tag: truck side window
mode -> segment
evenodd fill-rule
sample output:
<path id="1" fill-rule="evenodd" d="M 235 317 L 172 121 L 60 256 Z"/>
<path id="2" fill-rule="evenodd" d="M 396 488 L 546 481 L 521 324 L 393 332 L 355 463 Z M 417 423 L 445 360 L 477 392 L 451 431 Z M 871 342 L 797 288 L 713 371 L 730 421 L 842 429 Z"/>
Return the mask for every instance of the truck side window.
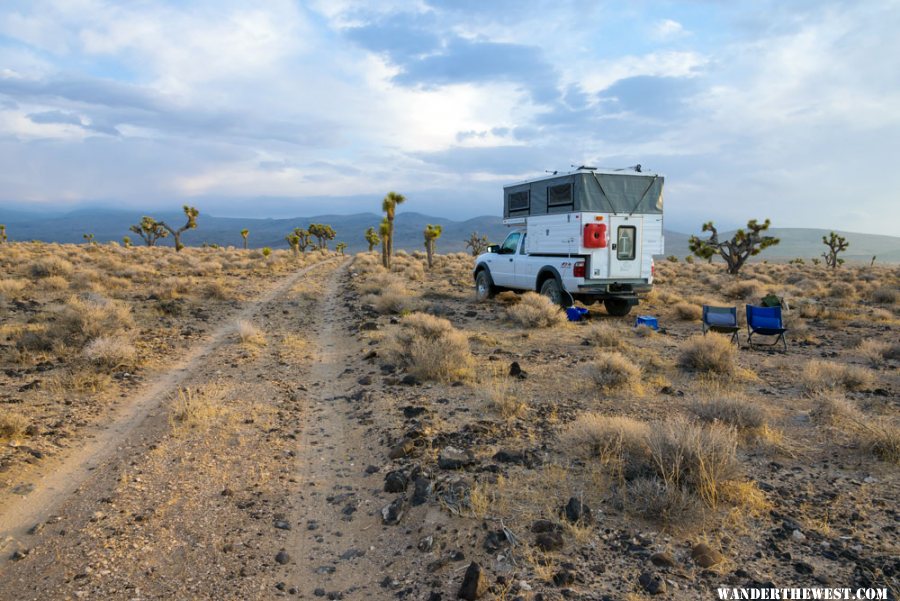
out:
<path id="1" fill-rule="evenodd" d="M 501 246 L 498 254 L 515 254 L 518 245 L 519 239 L 521 236 L 521 232 L 511 232 L 507 237 Z"/>
<path id="2" fill-rule="evenodd" d="M 619 226 L 617 232 L 617 244 L 616 251 L 618 260 L 631 260 L 635 259 L 635 238 L 636 230 L 635 226 Z"/>

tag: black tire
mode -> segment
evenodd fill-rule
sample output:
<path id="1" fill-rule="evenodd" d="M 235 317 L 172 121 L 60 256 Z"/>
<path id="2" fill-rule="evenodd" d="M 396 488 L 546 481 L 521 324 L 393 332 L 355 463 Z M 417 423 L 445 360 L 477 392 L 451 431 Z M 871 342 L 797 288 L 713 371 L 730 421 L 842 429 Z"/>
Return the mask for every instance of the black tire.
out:
<path id="1" fill-rule="evenodd" d="M 609 315 L 619 317 L 625 316 L 629 314 L 631 310 L 631 305 L 626 300 L 618 299 L 604 299 L 604 305 L 606 310 Z"/>
<path id="2" fill-rule="evenodd" d="M 540 289 L 540 294 L 548 297 L 555 304 L 559 305 L 560 307 L 567 308 L 572 306 L 572 300 L 571 295 L 565 292 L 555 278 L 551 277 L 543 282 Z"/>
<path id="3" fill-rule="evenodd" d="M 485 301 L 494 297 L 496 293 L 496 288 L 493 284 L 492 279 L 486 269 L 482 269 L 477 274 L 475 280 L 475 293 L 477 301 Z"/>

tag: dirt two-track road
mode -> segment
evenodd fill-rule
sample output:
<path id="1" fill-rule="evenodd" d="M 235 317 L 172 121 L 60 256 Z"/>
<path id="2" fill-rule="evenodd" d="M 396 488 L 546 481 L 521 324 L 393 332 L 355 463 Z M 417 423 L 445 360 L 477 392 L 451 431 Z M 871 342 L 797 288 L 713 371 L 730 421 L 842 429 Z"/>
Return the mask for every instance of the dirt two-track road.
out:
<path id="1" fill-rule="evenodd" d="M 53 465 L 0 498 L 0 599 L 263 599 L 277 596 L 363 598 L 388 594 L 380 582 L 386 574 L 403 573 L 402 562 L 393 556 L 405 534 L 382 525 L 381 508 L 391 500 L 381 492 L 382 477 L 371 473 L 387 459 L 371 430 L 378 411 L 359 412 L 351 397 L 364 394 L 357 381 L 364 376 L 363 350 L 341 291 L 348 264 L 333 260 L 295 272 L 243 307 L 238 317 L 260 327 L 267 340 L 254 345 L 241 344 L 233 320 L 200 342 L 168 371 L 120 406 L 114 419 Z M 192 390 L 201 410 L 189 424 L 174 419 L 178 390 Z"/>

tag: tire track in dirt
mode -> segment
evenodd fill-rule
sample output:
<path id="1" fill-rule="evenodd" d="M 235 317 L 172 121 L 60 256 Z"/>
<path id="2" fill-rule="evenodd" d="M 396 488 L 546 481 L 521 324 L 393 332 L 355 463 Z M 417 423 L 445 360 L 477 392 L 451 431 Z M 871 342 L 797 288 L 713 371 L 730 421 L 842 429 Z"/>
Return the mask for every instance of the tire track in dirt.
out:
<path id="1" fill-rule="evenodd" d="M 304 275 L 328 262 L 324 261 L 304 268 L 283 279 L 248 304 L 225 324 L 213 332 L 206 341 L 195 346 L 145 389 L 119 407 L 112 416 L 109 425 L 92 432 L 86 431 L 84 444 L 43 469 L 41 474 L 31 482 L 24 483 L 30 490 L 24 495 L 6 491 L 0 494 L 0 569 L 8 562 L 12 551 L 25 545 L 30 536 L 29 531 L 34 525 L 44 522 L 65 500 L 73 495 L 89 478 L 101 475 L 99 467 L 116 453 L 127 439 L 135 438 L 146 425 L 148 418 L 158 417 L 156 411 L 170 392 L 176 389 L 214 354 L 234 332 L 238 320 L 254 318 L 259 311 L 295 286 Z"/>
<path id="2" fill-rule="evenodd" d="M 298 478 L 300 491 L 292 520 L 296 527 L 285 544 L 291 559 L 284 579 L 295 586 L 300 598 L 322 597 L 348 599 L 382 598 L 386 593 L 379 585 L 387 566 L 396 561 L 396 550 L 406 548 L 403 526 L 382 526 L 381 508 L 391 500 L 381 491 L 383 474 L 369 472 L 368 465 L 380 466 L 386 460 L 383 450 L 359 412 L 360 399 L 369 393 L 357 380 L 368 370 L 362 359 L 364 352 L 361 343 L 350 333 L 352 316 L 338 292 L 340 282 L 347 273 L 343 270 L 328 281 L 328 288 L 323 294 L 319 312 L 322 317 L 316 328 L 316 361 L 311 370 L 304 428 L 297 457 Z"/>

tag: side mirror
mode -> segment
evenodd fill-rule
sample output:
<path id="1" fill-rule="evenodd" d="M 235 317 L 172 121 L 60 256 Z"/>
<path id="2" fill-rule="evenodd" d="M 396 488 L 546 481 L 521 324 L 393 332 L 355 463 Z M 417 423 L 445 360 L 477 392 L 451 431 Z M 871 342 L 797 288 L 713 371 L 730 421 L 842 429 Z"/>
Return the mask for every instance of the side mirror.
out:
<path id="1" fill-rule="evenodd" d="M 498 253 L 500 249 L 500 245 L 498 244 L 492 244 L 487 247 L 487 251 L 490 253 Z"/>

